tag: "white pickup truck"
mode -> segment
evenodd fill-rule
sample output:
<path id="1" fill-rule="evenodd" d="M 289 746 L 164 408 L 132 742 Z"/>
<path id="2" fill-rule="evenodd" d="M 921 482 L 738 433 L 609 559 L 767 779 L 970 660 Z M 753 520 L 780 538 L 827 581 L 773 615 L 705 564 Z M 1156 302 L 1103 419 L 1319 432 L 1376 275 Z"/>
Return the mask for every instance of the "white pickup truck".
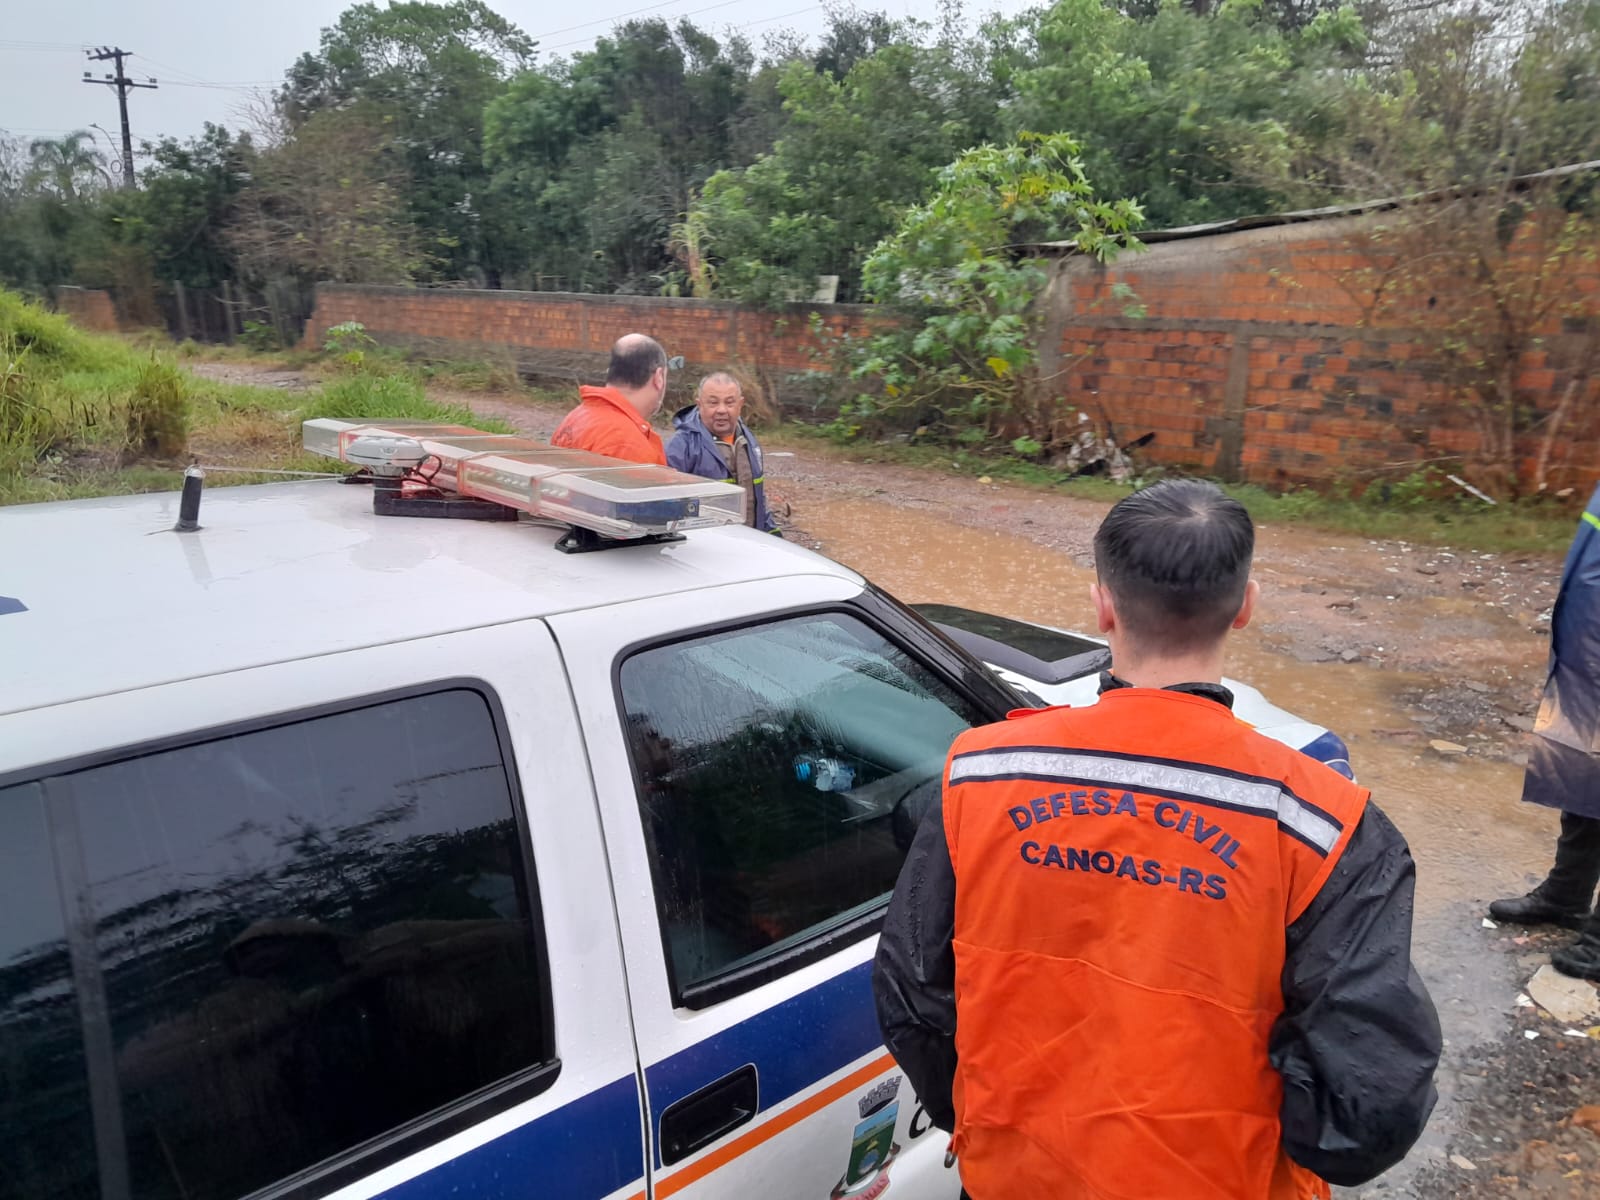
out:
<path id="1" fill-rule="evenodd" d="M 374 489 L 315 482 L 211 491 L 196 515 L 167 494 L 0 509 L 0 1053 L 1 1196 L 149 1200 L 250 1197 L 849 1197 L 956 1197 L 945 1144 L 881 1045 L 868 988 L 876 929 L 913 826 L 906 816 L 932 792 L 954 734 L 1018 704 L 1013 686 L 914 612 L 832 561 L 742 527 L 634 538 L 625 504 L 594 520 L 588 546 L 524 508 L 519 520 L 402 520 L 376 512 Z M 981 615 L 938 609 L 927 614 L 962 638 L 1005 642 Z M 1041 694 L 1062 685 L 1059 667 L 1027 677 L 1015 646 L 1000 670 Z M 443 496 L 412 471 L 390 502 Z M 1031 661 L 1060 663 L 1046 640 Z"/>

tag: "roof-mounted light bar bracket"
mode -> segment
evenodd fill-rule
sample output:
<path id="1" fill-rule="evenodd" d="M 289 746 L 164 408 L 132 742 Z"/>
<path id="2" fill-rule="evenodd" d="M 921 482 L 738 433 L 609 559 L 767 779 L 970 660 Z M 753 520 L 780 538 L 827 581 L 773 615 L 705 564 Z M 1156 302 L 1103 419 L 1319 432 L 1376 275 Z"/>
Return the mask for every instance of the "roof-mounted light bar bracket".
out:
<path id="1" fill-rule="evenodd" d="M 622 545 L 658 545 L 687 541 L 686 537 L 679 533 L 649 534 L 629 540 L 619 540 L 579 526 L 573 526 L 555 544 L 555 549 L 565 554 L 580 554 L 610 549 Z"/>

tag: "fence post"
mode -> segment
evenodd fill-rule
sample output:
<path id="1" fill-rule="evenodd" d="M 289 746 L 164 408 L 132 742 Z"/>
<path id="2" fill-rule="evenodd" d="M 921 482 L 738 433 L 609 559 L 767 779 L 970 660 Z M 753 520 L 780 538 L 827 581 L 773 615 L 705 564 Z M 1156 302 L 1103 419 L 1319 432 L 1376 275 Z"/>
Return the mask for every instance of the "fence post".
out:
<path id="1" fill-rule="evenodd" d="M 281 288 L 279 281 L 273 280 L 267 284 L 266 295 L 269 318 L 280 346 L 287 347 L 289 344 L 285 334 L 285 327 L 282 309 Z"/>
<path id="2" fill-rule="evenodd" d="M 186 341 L 190 340 L 190 327 L 186 303 L 185 290 L 182 282 L 174 281 L 173 285 L 178 325 L 179 341 Z"/>
<path id="3" fill-rule="evenodd" d="M 1223 412 L 1214 471 L 1217 477 L 1226 482 L 1241 482 L 1243 477 L 1242 460 L 1248 392 L 1249 361 L 1251 336 L 1245 329 L 1237 329 L 1234 334 L 1225 376 Z"/>

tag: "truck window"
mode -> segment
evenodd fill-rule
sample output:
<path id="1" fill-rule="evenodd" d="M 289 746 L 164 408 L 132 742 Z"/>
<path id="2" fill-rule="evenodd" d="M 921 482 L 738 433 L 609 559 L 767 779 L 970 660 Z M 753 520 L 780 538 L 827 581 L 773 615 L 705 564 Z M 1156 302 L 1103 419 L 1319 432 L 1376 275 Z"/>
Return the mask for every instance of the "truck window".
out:
<path id="1" fill-rule="evenodd" d="M 980 713 L 924 665 L 853 616 L 825 612 L 724 632 L 636 652 L 621 667 L 621 689 L 666 951 L 676 998 L 692 1005 L 695 988 L 826 934 L 883 905 L 895 881 L 918 813 L 938 794 L 945 756 L 955 735 L 980 720 Z"/>
<path id="2" fill-rule="evenodd" d="M 454 687 L 235 734 L 44 779 L 39 786 L 55 837 L 55 872 L 89 921 L 65 922 L 80 1010 L 99 1014 L 109 1061 L 96 1073 L 94 1021 L 85 1029 L 101 1175 L 113 1164 L 136 1200 L 230 1200 L 294 1175 L 553 1059 L 548 993 L 532 888 L 495 718 L 483 693 Z M 68 1120 L 90 1111 L 70 1088 L 71 1047 L 59 1055 L 57 1091 L 26 1094 L 19 1121 L 2 1108 L 15 1162 L 15 1130 L 50 1147 L 72 1135 Z M 33 952 L 64 936 L 58 927 L 28 931 Z M 60 1038 L 39 1019 L 22 1030 L 30 1039 Z M 4 794 L 7 828 L 27 806 Z M 44 1062 L 44 1041 L 24 1051 Z"/>

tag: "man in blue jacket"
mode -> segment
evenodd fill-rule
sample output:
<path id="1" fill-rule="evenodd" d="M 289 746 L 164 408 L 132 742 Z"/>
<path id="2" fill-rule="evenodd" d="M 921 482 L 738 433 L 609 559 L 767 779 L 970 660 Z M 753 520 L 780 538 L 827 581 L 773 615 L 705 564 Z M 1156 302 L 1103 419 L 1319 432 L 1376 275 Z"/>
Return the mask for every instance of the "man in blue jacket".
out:
<path id="1" fill-rule="evenodd" d="M 741 383 L 728 372 L 717 372 L 702 379 L 696 394 L 696 403 L 679 410 L 674 417 L 675 432 L 666 448 L 668 464 L 678 471 L 738 484 L 746 492 L 745 523 L 766 532 L 779 532 L 768 510 L 765 494 L 762 455 L 758 442 L 741 418 L 744 401 Z"/>
<path id="2" fill-rule="evenodd" d="M 1600 914 L 1593 906 L 1600 875 L 1600 677 L 1596 673 L 1600 658 L 1600 491 L 1595 490 L 1568 553 L 1553 614 L 1550 664 L 1524 782 L 1523 799 L 1562 810 L 1554 863 L 1545 880 L 1525 896 L 1494 901 L 1488 909 L 1497 919 L 1523 924 L 1554 924 L 1579 930 L 1577 941 L 1552 953 L 1553 966 L 1568 975 L 1600 982 Z"/>

